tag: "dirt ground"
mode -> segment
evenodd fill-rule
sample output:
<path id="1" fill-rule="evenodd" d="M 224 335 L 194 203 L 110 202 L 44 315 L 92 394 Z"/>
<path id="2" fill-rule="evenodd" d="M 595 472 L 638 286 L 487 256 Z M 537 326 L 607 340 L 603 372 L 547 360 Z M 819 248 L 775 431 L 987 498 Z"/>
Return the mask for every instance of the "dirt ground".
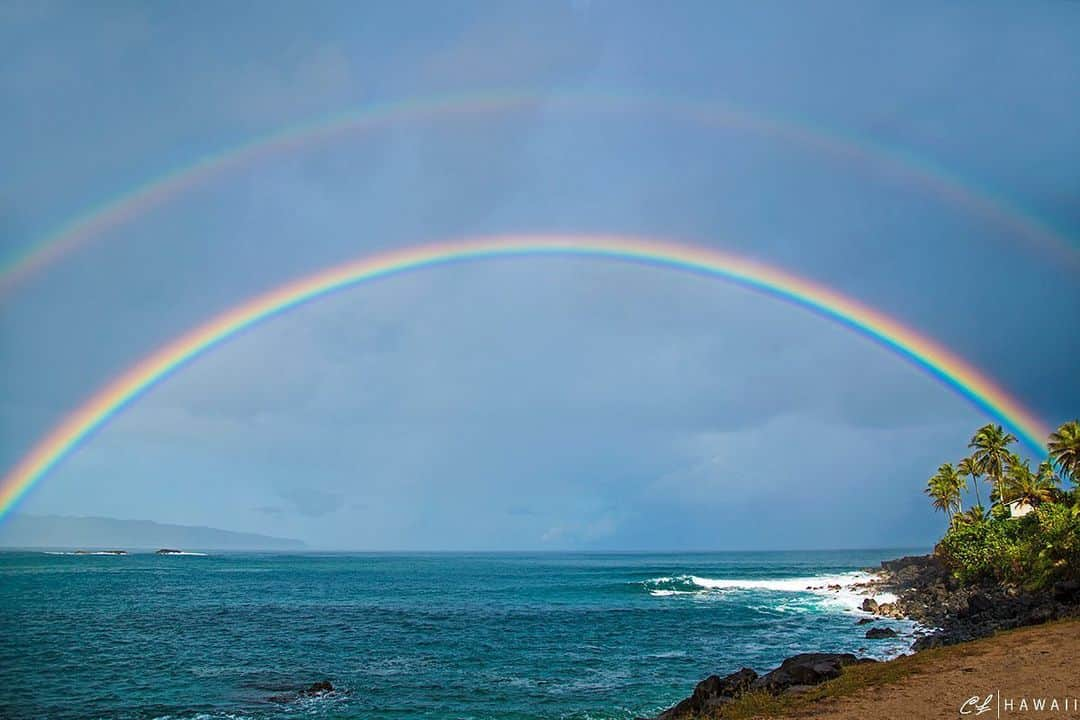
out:
<path id="1" fill-rule="evenodd" d="M 893 684 L 866 688 L 847 696 L 822 700 L 790 717 L 854 720 L 945 718 L 979 718 L 986 720 L 1001 718 L 1080 718 L 1080 620 L 1022 629 L 951 648 L 919 665 L 911 675 Z M 1033 698 L 1045 698 L 1046 709 L 1034 708 Z M 1054 712 L 1050 703 L 1056 697 L 1059 708 Z M 978 702 L 963 703 L 978 695 Z M 980 715 L 978 705 L 985 708 Z"/>

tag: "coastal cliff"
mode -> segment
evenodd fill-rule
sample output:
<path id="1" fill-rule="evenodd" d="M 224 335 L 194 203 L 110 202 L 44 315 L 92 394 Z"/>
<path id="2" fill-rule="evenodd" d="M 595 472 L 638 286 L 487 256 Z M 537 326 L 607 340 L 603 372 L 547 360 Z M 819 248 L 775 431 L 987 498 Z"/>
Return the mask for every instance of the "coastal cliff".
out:
<path id="1" fill-rule="evenodd" d="M 894 603 L 879 603 L 867 596 L 861 610 L 878 617 L 913 620 L 919 625 L 911 649 L 913 653 L 985 638 L 1002 631 L 1080 616 L 1080 583 L 1073 581 L 1058 582 L 1047 590 L 1025 591 L 1018 587 L 1000 584 L 964 584 L 959 582 L 934 555 L 904 557 L 882 562 L 873 579 L 857 587 L 868 596 L 886 592 L 896 595 Z M 788 658 L 776 668 L 760 676 L 753 669 L 745 668 L 724 677 L 713 675 L 698 683 L 691 695 L 658 715 L 654 720 L 679 720 L 703 717 L 724 717 L 726 708 L 751 695 L 785 698 L 806 694 L 816 686 L 841 676 L 847 667 L 877 662 L 850 654 L 803 653 Z M 887 629 L 871 627 L 867 632 L 867 638 L 877 637 L 873 633 Z M 857 624 L 872 624 L 873 618 L 865 615 Z"/>
<path id="2" fill-rule="evenodd" d="M 916 650 L 968 641 L 991 635 L 998 631 L 1045 623 L 1052 620 L 1080 615 L 1080 584 L 1075 581 L 1061 581 L 1044 590 L 1028 591 L 1016 586 L 996 583 L 964 584 L 959 582 L 934 555 L 906 557 L 882 562 L 877 586 L 898 595 L 891 612 L 896 616 L 910 619 L 929 629 L 920 633 L 911 649 Z"/>

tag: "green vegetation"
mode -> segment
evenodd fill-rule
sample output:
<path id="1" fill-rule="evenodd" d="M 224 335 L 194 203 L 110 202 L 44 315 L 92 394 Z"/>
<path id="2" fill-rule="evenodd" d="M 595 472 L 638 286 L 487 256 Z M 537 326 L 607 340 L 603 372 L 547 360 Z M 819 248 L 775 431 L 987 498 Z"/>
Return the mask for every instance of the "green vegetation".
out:
<path id="1" fill-rule="evenodd" d="M 948 519 L 948 530 L 934 551 L 962 582 L 996 581 L 1035 590 L 1045 588 L 1057 580 L 1080 579 L 1080 482 L 1080 422 L 1070 421 L 1051 434 L 1048 444 L 1049 456 L 1032 471 L 1030 461 L 1011 451 L 1016 438 L 998 425 L 987 425 L 977 431 L 968 446 L 973 452 L 955 465 L 944 463 L 928 481 L 925 492 Z M 961 498 L 969 480 L 979 502 L 964 512 Z M 991 486 L 989 513 L 982 507 L 978 484 L 983 479 Z M 1063 479 L 1074 485 L 1070 492 L 1061 488 Z"/>
<path id="2" fill-rule="evenodd" d="M 1080 479 L 1080 422 L 1072 421 L 1063 425 L 1056 431 L 1051 434 L 1048 444 L 1051 457 L 1061 472 L 1069 477 L 1076 484 Z"/>
<path id="3" fill-rule="evenodd" d="M 945 513 L 947 517 L 952 517 L 954 513 L 962 512 L 961 492 L 966 483 L 963 476 L 955 470 L 949 462 L 940 466 L 936 474 L 930 478 L 925 492 L 932 498 L 934 507 Z"/>

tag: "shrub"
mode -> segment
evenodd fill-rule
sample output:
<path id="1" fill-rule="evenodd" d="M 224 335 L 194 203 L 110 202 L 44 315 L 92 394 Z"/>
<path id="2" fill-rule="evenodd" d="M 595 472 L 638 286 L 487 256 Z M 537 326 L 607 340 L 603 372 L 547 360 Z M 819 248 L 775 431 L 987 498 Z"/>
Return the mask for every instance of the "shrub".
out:
<path id="1" fill-rule="evenodd" d="M 1030 589 L 1044 588 L 1059 579 L 1080 578 L 1080 519 L 1067 504 L 1044 503 L 1026 517 L 1015 519 L 993 512 L 990 518 L 981 521 L 953 524 L 935 550 L 961 583 L 972 583 L 992 581 L 1020 585 Z"/>
<path id="2" fill-rule="evenodd" d="M 1045 587 L 1057 580 L 1080 578 L 1080 519 L 1067 504 L 1047 503 L 1036 508 L 1037 530 L 1025 539 L 1023 550 L 1025 556 L 1031 563 L 1024 583 L 1032 588 Z"/>

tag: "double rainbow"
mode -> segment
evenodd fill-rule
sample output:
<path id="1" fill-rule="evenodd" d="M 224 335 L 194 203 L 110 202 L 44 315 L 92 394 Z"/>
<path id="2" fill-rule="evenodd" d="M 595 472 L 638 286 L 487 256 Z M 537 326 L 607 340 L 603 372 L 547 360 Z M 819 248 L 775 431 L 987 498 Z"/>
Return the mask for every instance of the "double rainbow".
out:
<path id="1" fill-rule="evenodd" d="M 660 113 L 714 127 L 746 131 L 803 147 L 837 159 L 853 162 L 918 185 L 946 201 L 1009 231 L 1014 236 L 1051 253 L 1074 269 L 1080 268 L 1080 253 L 1068 238 L 1041 219 L 1016 207 L 927 160 L 848 134 L 837 133 L 794 118 L 774 116 L 719 102 L 607 92 L 544 92 L 494 91 L 440 97 L 404 99 L 333 114 L 271 132 L 207 154 L 133 188 L 107 202 L 94 207 L 12 255 L 0 259 L 0 294 L 8 292 L 23 280 L 69 254 L 88 241 L 137 218 L 154 207 L 225 172 L 277 154 L 379 128 L 384 128 L 415 120 L 489 116 L 526 110 L 568 110 L 619 114 L 644 111 Z"/>
<path id="2" fill-rule="evenodd" d="M 7 513 L 28 490 L 99 428 L 158 383 L 235 334 L 296 307 L 342 289 L 415 270 L 471 261 L 529 256 L 566 256 L 615 260 L 689 272 L 725 280 L 795 304 L 848 327 L 890 349 L 946 384 L 1013 432 L 1030 447 L 1044 453 L 1049 429 L 1033 414 L 980 371 L 944 347 L 887 316 L 825 286 L 762 263 L 710 249 L 626 236 L 517 235 L 474 239 L 421 246 L 360 259 L 293 281 L 233 308 L 185 334 L 145 358 L 100 390 L 58 425 L 0 480 L 0 517 Z"/>

